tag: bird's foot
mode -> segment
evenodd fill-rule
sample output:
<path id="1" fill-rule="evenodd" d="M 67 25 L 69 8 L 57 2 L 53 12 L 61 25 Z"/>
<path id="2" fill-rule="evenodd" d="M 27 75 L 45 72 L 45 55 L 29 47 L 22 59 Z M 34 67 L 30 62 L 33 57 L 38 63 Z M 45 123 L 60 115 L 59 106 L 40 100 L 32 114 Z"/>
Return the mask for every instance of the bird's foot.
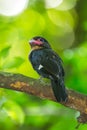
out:
<path id="1" fill-rule="evenodd" d="M 41 76 L 37 81 L 42 84 L 45 85 L 49 84 L 49 79 L 45 78 L 44 78 Z"/>
<path id="2" fill-rule="evenodd" d="M 40 78 L 36 81 L 39 83 L 44 84 L 43 77 L 41 75 Z"/>

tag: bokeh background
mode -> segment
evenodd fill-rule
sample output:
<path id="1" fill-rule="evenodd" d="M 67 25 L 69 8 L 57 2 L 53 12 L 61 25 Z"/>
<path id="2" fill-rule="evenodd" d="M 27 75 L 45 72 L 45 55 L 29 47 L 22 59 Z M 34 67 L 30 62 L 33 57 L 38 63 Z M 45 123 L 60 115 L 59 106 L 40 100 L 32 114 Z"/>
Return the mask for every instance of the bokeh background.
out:
<path id="1" fill-rule="evenodd" d="M 49 42 L 54 50 L 60 55 L 63 60 L 63 64 L 65 69 L 65 83 L 68 88 L 73 89 L 82 93 L 85 94 L 87 93 L 87 53 L 87 0 L 30 0 L 0 0 L 0 71 L 12 72 L 13 73 L 19 73 L 31 77 L 38 79 L 39 77 L 37 73 L 33 69 L 28 59 L 28 55 L 30 51 L 30 47 L 28 43 L 29 39 L 30 39 L 34 36 L 42 36 L 46 38 Z M 0 129 L 3 130 L 58 130 L 56 129 L 63 130 L 74 130 L 77 125 L 77 121 L 76 118 L 79 114 L 79 112 L 66 108 L 59 104 L 55 103 L 51 101 L 45 100 L 40 99 L 34 96 L 28 95 L 24 93 L 4 89 L 0 89 Z M 87 124 L 81 126 L 77 129 L 82 130 L 87 130 Z"/>

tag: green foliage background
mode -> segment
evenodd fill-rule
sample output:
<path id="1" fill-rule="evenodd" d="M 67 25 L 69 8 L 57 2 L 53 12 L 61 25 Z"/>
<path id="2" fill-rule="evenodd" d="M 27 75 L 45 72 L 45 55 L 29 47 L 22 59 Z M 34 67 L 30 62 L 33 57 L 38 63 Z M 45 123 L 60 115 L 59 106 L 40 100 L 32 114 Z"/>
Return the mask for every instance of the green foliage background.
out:
<path id="1" fill-rule="evenodd" d="M 16 16 L 8 17 L 4 16 L 0 16 L 0 71 L 6 71 L 10 72 L 19 73 L 35 78 L 39 78 L 38 74 L 34 71 L 28 59 L 28 55 L 30 51 L 30 47 L 28 43 L 28 40 L 35 36 L 39 35 L 45 37 L 50 43 L 53 49 L 60 55 L 64 62 L 65 73 L 66 73 L 65 79 L 65 83 L 68 88 L 71 88 L 85 94 L 87 93 L 87 86 L 86 88 L 87 80 L 87 51 L 87 9 L 86 4 L 87 6 L 87 1 L 85 0 L 81 1 L 81 0 L 76 1 L 76 6 L 71 9 L 61 10 L 59 9 L 63 6 L 65 7 L 69 4 L 73 5 L 72 1 L 64 1 L 62 5 L 58 7 L 58 9 L 54 8 L 46 9 L 45 7 L 44 0 L 40 1 L 41 0 L 34 0 L 36 1 L 31 1 L 27 8 L 20 14 Z M 32 96 L 19 92 L 4 89 L 0 89 L 0 129 L 3 130 L 44 130 L 42 129 L 49 130 L 57 130 L 55 129 L 63 130 L 67 129 L 68 130 L 74 130 L 77 124 L 76 117 L 80 114 L 73 110 L 64 107 L 58 104 L 51 101 L 39 99 L 39 98 Z M 78 130 L 87 130 L 87 125 L 81 125 Z"/>

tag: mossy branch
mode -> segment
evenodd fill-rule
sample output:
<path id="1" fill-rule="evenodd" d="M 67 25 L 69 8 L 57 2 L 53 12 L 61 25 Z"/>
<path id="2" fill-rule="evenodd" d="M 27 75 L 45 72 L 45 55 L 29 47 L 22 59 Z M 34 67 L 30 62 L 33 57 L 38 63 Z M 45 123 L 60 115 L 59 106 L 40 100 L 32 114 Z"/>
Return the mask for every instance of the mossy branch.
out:
<path id="1" fill-rule="evenodd" d="M 3 88 L 10 89 L 18 91 L 25 92 L 32 95 L 38 96 L 38 97 L 47 99 L 52 100 L 56 102 L 57 102 L 55 98 L 50 84 L 48 85 L 49 84 L 44 84 L 40 82 L 38 82 L 38 80 L 28 77 L 25 76 L 21 74 L 16 74 L 4 72 L 0 72 L 0 87 Z M 80 112 L 80 116 L 78 118 L 78 122 L 83 123 L 87 123 L 87 96 L 83 94 L 77 92 L 73 90 L 67 89 L 68 97 L 68 98 L 67 102 L 63 103 L 64 102 L 60 103 L 67 107 L 74 109 Z"/>

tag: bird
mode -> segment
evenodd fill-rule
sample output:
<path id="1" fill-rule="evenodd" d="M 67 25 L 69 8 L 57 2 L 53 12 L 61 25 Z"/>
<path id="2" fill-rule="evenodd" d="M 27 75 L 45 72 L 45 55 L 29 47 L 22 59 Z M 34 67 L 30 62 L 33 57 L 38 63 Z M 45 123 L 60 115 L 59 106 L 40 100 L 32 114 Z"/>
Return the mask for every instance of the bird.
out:
<path id="1" fill-rule="evenodd" d="M 68 97 L 68 95 L 65 88 L 64 80 L 64 76 L 65 74 L 64 69 L 62 65 L 62 60 L 58 54 L 51 48 L 51 46 L 48 41 L 44 38 L 40 36 L 37 36 L 33 37 L 33 38 L 29 40 L 29 43 L 31 47 L 31 52 L 29 54 L 28 58 L 30 61 L 33 68 L 41 77 L 50 79 L 51 84 L 54 95 L 58 103 L 59 102 L 66 102 Z"/>

